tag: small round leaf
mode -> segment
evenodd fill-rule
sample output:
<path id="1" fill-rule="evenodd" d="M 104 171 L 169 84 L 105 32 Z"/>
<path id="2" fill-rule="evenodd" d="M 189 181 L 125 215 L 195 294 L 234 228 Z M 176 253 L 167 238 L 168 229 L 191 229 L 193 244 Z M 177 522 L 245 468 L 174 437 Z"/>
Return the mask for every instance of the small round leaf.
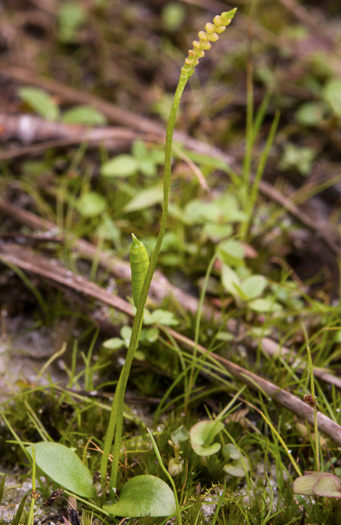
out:
<path id="1" fill-rule="evenodd" d="M 155 476 L 147 475 L 140 475 L 131 479 L 123 486 L 120 497 L 118 502 L 111 505 L 104 505 L 103 509 L 110 514 L 114 516 L 125 517 L 143 517 L 148 516 L 153 517 L 170 516 L 175 514 L 176 510 L 176 505 L 174 495 L 169 486 L 163 481 Z"/>
<path id="2" fill-rule="evenodd" d="M 133 175 L 137 172 L 138 168 L 138 163 L 136 159 L 130 155 L 122 154 L 104 163 L 101 168 L 101 175 L 105 177 L 113 178 L 118 177 L 128 177 Z"/>
<path id="3" fill-rule="evenodd" d="M 52 97 L 42 89 L 33 87 L 23 87 L 18 90 L 19 96 L 25 103 L 29 105 L 31 109 L 41 116 L 49 120 L 54 121 L 58 119 L 59 113 L 59 109 L 56 103 Z"/>
<path id="4" fill-rule="evenodd" d="M 62 121 L 69 124 L 77 124 L 82 125 L 93 126 L 106 125 L 107 121 L 106 117 L 100 111 L 95 108 L 91 106 L 84 105 L 80 105 L 72 108 L 64 112 L 62 117 Z"/>
<path id="5" fill-rule="evenodd" d="M 331 474 L 325 473 L 325 475 L 321 475 L 319 479 L 316 482 L 313 487 L 313 491 L 315 495 L 325 497 L 341 499 L 341 483 L 338 477 Z"/>
<path id="6" fill-rule="evenodd" d="M 191 445 L 196 454 L 203 456 L 207 456 L 212 455 L 219 451 L 222 446 L 218 443 L 212 443 L 214 436 L 224 428 L 223 423 L 215 421 L 208 420 L 204 420 L 196 424 L 191 428 L 190 433 L 190 437 Z"/>
<path id="7" fill-rule="evenodd" d="M 84 193 L 78 200 L 76 204 L 77 209 L 80 214 L 85 217 L 94 217 L 99 215 L 103 213 L 106 209 L 107 204 L 105 199 L 101 195 L 96 192 L 89 191 L 91 192 Z"/>

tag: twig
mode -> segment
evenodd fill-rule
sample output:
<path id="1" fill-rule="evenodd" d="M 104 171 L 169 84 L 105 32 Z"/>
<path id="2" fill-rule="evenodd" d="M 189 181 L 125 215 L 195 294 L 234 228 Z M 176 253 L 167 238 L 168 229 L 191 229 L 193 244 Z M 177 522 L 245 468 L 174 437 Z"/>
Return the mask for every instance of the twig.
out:
<path id="1" fill-rule="evenodd" d="M 76 145 L 84 142 L 92 144 L 121 144 L 130 145 L 134 140 L 139 139 L 152 142 L 163 142 L 159 135 L 143 132 L 121 127 L 96 127 L 92 128 L 82 125 L 75 125 L 65 124 L 61 122 L 52 122 L 30 114 L 14 115 L 0 114 L 0 139 L 2 142 L 13 139 L 21 142 L 27 146 L 14 151 L 2 152 L 0 156 L 1 161 L 33 153 L 39 152 L 41 148 L 45 149 L 49 147 L 60 147 L 64 145 Z M 34 144 L 41 141 L 45 141 L 45 144 Z M 37 151 L 33 150 L 37 147 Z"/>

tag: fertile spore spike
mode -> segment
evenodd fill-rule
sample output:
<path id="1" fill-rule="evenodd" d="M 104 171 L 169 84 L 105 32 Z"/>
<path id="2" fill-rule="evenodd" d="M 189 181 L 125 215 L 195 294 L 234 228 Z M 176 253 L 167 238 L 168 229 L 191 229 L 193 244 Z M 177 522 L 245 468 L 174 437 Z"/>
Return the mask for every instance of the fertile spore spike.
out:
<path id="1" fill-rule="evenodd" d="M 147 271 L 149 263 L 149 259 L 147 251 L 143 243 L 132 233 L 132 245 L 130 249 L 130 263 L 132 275 L 132 291 L 134 303 L 137 308 L 140 297 L 144 281 Z"/>

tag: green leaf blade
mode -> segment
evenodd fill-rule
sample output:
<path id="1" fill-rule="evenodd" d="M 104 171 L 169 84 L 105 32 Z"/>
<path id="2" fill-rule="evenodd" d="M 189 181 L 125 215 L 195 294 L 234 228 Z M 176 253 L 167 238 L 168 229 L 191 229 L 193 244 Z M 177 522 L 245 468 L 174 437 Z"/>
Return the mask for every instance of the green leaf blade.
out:
<path id="1" fill-rule="evenodd" d="M 101 175 L 110 178 L 123 177 L 121 178 L 133 176 L 137 172 L 138 168 L 138 163 L 136 159 L 130 155 L 125 154 L 121 154 L 110 160 L 104 163 L 101 168 Z"/>
<path id="2" fill-rule="evenodd" d="M 76 203 L 76 207 L 79 213 L 83 216 L 89 218 L 95 217 L 104 213 L 107 207 L 106 201 L 99 193 L 92 191 L 88 191 L 90 192 L 85 193 L 78 199 Z"/>
<path id="3" fill-rule="evenodd" d="M 207 456 L 212 455 L 216 453 L 220 450 L 221 446 L 219 443 L 211 443 L 211 442 L 216 434 L 221 431 L 224 427 L 223 423 L 209 420 L 201 421 L 193 426 L 190 431 L 190 437 L 191 445 L 196 454 L 200 456 Z"/>
<path id="4" fill-rule="evenodd" d="M 92 476 L 89 470 L 82 462 L 75 452 L 61 444 L 49 442 L 40 442 L 28 447 L 27 450 L 31 457 L 33 447 L 35 452 L 35 460 L 38 467 L 55 482 L 70 491 L 82 497 L 89 498 L 93 498 L 97 495 L 92 483 Z"/>
<path id="5" fill-rule="evenodd" d="M 176 514 L 176 507 L 174 495 L 169 486 L 163 481 L 155 476 L 147 475 L 140 475 L 131 479 L 123 486 L 120 497 L 118 502 L 111 505 L 104 505 L 103 509 L 111 515 L 115 516 L 132 518 L 137 517 L 143 517 L 147 516 L 154 517 L 170 516 Z"/>
<path id="6" fill-rule="evenodd" d="M 62 117 L 62 121 L 68 124 L 74 124 L 92 126 L 96 126 L 105 125 L 107 122 L 105 115 L 95 108 L 91 106 L 84 105 L 80 105 L 72 108 L 64 112 Z"/>
<path id="7" fill-rule="evenodd" d="M 21 99 L 34 111 L 39 115 L 43 117 L 48 120 L 55 121 L 59 118 L 59 109 L 53 98 L 40 88 L 30 87 L 23 87 L 18 90 L 18 94 Z"/>
<path id="8" fill-rule="evenodd" d="M 163 192 L 162 185 L 158 184 L 156 186 L 141 191 L 134 197 L 130 200 L 124 208 L 124 212 L 129 213 L 152 207 L 153 206 L 162 202 L 163 196 Z"/>

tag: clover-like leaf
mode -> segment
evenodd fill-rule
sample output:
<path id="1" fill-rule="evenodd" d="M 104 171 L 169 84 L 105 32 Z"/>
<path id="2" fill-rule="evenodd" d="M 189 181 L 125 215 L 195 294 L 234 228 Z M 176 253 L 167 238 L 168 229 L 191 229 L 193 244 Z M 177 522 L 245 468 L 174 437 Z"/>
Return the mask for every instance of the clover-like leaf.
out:
<path id="1" fill-rule="evenodd" d="M 314 100 L 313 102 L 306 102 L 300 105 L 295 114 L 295 117 L 299 124 L 303 126 L 319 126 L 323 120 L 326 112 L 326 103 L 323 101 L 318 101 Z"/>
<path id="2" fill-rule="evenodd" d="M 338 117 L 341 117 L 341 80 L 335 77 L 333 77 L 327 82 L 322 91 L 322 95 L 324 98 L 330 105 L 333 110 Z"/>
<path id="3" fill-rule="evenodd" d="M 309 496 L 313 495 L 313 487 L 316 481 L 316 480 L 306 476 L 302 476 L 300 477 L 295 479 L 294 483 L 293 484 L 293 490 L 294 494 L 297 494 Z"/>
<path id="4" fill-rule="evenodd" d="M 92 484 L 92 475 L 88 469 L 74 451 L 61 444 L 49 442 L 40 442 L 26 448 L 31 457 L 33 457 L 33 453 L 32 449 L 34 448 L 35 461 L 39 468 L 56 483 L 76 494 L 85 498 L 93 498 L 97 495 Z"/>
<path id="5" fill-rule="evenodd" d="M 186 204 L 184 210 L 183 219 L 186 224 L 203 224 L 207 222 L 218 222 L 220 217 L 220 211 L 218 207 L 214 202 L 204 202 L 199 199 L 193 199 Z"/>
<path id="6" fill-rule="evenodd" d="M 148 313 L 145 314 L 144 324 L 147 325 L 151 325 L 155 323 L 158 324 L 166 326 L 174 326 L 178 324 L 178 322 L 175 317 L 173 313 L 166 310 L 158 309 L 155 310 L 155 311 L 150 314 Z"/>
<path id="7" fill-rule="evenodd" d="M 263 276 L 259 275 L 254 275 L 247 278 L 242 282 L 240 287 L 243 293 L 247 298 L 249 300 L 254 299 L 260 296 L 263 292 L 267 284 L 266 280 Z"/>
<path id="8" fill-rule="evenodd" d="M 314 494 L 318 496 L 341 499 L 341 482 L 338 477 L 331 474 L 324 474 L 318 479 L 314 485 L 313 490 Z"/>
<path id="9" fill-rule="evenodd" d="M 187 429 L 182 425 L 170 434 L 173 442 L 175 446 L 179 446 L 181 442 L 183 442 L 187 441 L 190 435 Z"/>
<path id="10" fill-rule="evenodd" d="M 109 160 L 102 165 L 101 170 L 101 175 L 105 177 L 111 178 L 120 177 L 129 177 L 133 175 L 137 172 L 138 168 L 138 163 L 136 159 L 130 155 L 126 154 L 121 154 L 112 159 Z"/>
<path id="11" fill-rule="evenodd" d="M 268 297 L 261 298 L 257 298 L 251 301 L 248 305 L 250 309 L 256 312 L 261 313 L 268 313 L 272 312 L 272 313 L 281 311 L 282 310 L 282 306 L 280 304 L 273 300 L 274 299 L 270 296 L 266 296 Z"/>
<path id="12" fill-rule="evenodd" d="M 222 450 L 224 457 L 228 460 L 230 459 L 235 460 L 239 460 L 242 455 L 240 451 L 236 446 L 231 443 L 224 445 L 223 450 Z"/>
<path id="13" fill-rule="evenodd" d="M 236 463 L 229 463 L 231 464 L 224 465 L 223 470 L 228 474 L 234 477 L 245 477 L 245 471 L 242 464 Z"/>
<path id="14" fill-rule="evenodd" d="M 232 460 L 223 467 L 224 471 L 230 475 L 236 477 L 245 477 L 246 473 L 250 468 L 248 463 L 246 459 L 242 455 L 240 450 L 236 446 L 231 443 L 224 445 L 223 449 L 223 453 L 224 457 L 228 460 Z"/>
<path id="15" fill-rule="evenodd" d="M 227 240 L 221 242 L 218 247 L 219 255 L 221 259 L 226 265 L 233 266 L 239 266 L 243 264 L 243 260 L 245 256 L 245 250 L 243 246 L 239 241 L 231 240 Z"/>
<path id="16" fill-rule="evenodd" d="M 106 201 L 99 193 L 92 191 L 83 194 L 76 202 L 76 207 L 78 211 L 82 216 L 87 217 L 94 217 L 102 214 L 105 212 L 107 205 Z"/>
<path id="17" fill-rule="evenodd" d="M 124 346 L 124 342 L 121 338 L 115 337 L 104 341 L 102 345 L 104 349 L 115 351 L 119 350 Z"/>
<path id="18" fill-rule="evenodd" d="M 296 479 L 293 484 L 293 492 L 297 494 L 310 496 L 314 495 L 319 496 L 336 498 L 341 499 L 341 480 L 336 476 L 329 473 L 317 471 L 306 471 L 303 476 Z"/>
<path id="19" fill-rule="evenodd" d="M 124 207 L 124 212 L 128 213 L 137 211 L 151 207 L 162 202 L 163 194 L 162 185 L 158 184 L 154 186 L 138 192 Z"/>
<path id="20" fill-rule="evenodd" d="M 220 240 L 228 237 L 232 235 L 233 230 L 232 226 L 229 224 L 225 224 L 205 223 L 203 229 L 203 233 L 210 239 L 215 242 L 221 241 Z"/>
<path id="21" fill-rule="evenodd" d="M 62 117 L 62 121 L 69 124 L 77 124 L 91 126 L 96 126 L 105 125 L 107 122 L 105 115 L 96 108 L 91 106 L 83 105 L 79 105 L 68 110 L 64 112 Z"/>
<path id="22" fill-rule="evenodd" d="M 223 263 L 222 265 L 221 278 L 222 283 L 225 290 L 232 294 L 234 296 L 238 295 L 238 291 L 237 291 L 241 284 L 241 281 L 237 273 L 229 266 Z"/>
<path id="23" fill-rule="evenodd" d="M 222 446 L 218 443 L 212 443 L 213 439 L 217 433 L 221 431 L 224 427 L 223 423 L 215 421 L 208 420 L 204 420 L 196 424 L 191 428 L 190 433 L 190 437 L 191 445 L 194 451 L 200 456 L 207 456 L 212 455 L 219 451 Z"/>
<path id="24" fill-rule="evenodd" d="M 56 103 L 52 97 L 42 89 L 34 87 L 23 87 L 18 90 L 18 94 L 21 99 L 33 110 L 38 114 L 48 120 L 54 121 L 58 119 L 59 113 L 59 109 Z"/>
<path id="25" fill-rule="evenodd" d="M 148 516 L 153 517 L 170 516 L 176 513 L 176 506 L 174 494 L 168 485 L 163 481 L 155 476 L 147 475 L 140 475 L 131 479 L 123 486 L 120 497 L 118 502 L 111 505 L 104 505 L 103 509 L 110 514 L 114 516 L 125 517 L 143 517 Z"/>

